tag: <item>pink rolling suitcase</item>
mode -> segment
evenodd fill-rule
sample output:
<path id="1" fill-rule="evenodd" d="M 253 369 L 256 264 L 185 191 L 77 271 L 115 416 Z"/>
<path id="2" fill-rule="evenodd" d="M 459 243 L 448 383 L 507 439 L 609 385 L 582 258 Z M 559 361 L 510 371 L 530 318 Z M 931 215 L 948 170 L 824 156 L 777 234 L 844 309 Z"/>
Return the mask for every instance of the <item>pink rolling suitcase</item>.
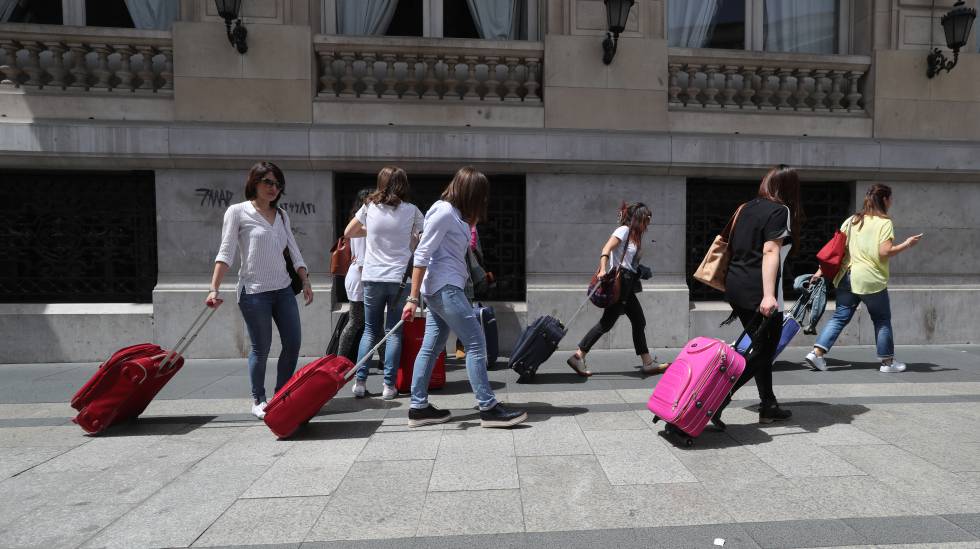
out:
<path id="1" fill-rule="evenodd" d="M 646 406 L 655 416 L 654 421 L 663 420 L 667 425 L 666 430 L 684 437 L 687 446 L 693 446 L 693 439 L 701 434 L 713 414 L 724 401 L 745 369 L 747 359 L 730 345 L 721 340 L 704 337 L 698 337 L 689 341 L 658 382 Z M 769 321 L 763 321 L 756 334 L 761 333 Z M 737 340 L 745 336 L 745 331 Z"/>

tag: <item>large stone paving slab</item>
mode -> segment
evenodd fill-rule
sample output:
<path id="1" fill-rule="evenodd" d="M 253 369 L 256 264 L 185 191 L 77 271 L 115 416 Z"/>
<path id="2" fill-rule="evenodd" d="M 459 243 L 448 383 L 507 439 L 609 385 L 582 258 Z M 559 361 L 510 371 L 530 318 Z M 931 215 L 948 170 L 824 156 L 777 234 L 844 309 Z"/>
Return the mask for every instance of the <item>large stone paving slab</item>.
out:
<path id="1" fill-rule="evenodd" d="M 251 545 L 281 543 L 300 543 L 321 514 L 328 501 L 328 497 L 280 497 L 267 499 L 239 499 L 194 542 L 193 547 L 207 547 L 231 545 Z"/>

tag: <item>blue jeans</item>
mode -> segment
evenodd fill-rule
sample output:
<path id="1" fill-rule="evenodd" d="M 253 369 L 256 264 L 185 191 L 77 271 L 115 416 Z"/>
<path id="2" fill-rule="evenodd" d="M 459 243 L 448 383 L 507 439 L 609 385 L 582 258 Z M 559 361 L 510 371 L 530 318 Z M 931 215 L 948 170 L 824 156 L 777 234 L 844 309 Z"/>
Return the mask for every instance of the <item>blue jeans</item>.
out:
<path id="1" fill-rule="evenodd" d="M 887 289 L 872 294 L 860 295 L 851 292 L 850 276 L 848 272 L 841 280 L 836 291 L 836 310 L 817 338 L 815 346 L 826 352 L 830 350 L 843 330 L 854 316 L 858 306 L 861 302 L 865 304 L 875 327 L 877 354 L 879 359 L 889 359 L 894 357 L 894 346 L 891 322 L 890 300 Z"/>
<path id="2" fill-rule="evenodd" d="M 428 406 L 428 385 L 440 352 L 445 348 L 450 330 L 456 333 L 463 344 L 466 352 L 466 367 L 469 380 L 480 410 L 487 410 L 495 406 L 497 402 L 488 378 L 487 367 L 486 342 L 481 324 L 463 290 L 455 286 L 446 285 L 434 294 L 424 298 L 428 307 L 424 337 L 421 348 L 414 364 L 411 394 L 411 408 L 421 409 Z"/>
<path id="3" fill-rule="evenodd" d="M 398 282 L 381 282 L 363 281 L 364 297 L 364 331 L 358 351 L 358 360 L 362 359 L 394 325 L 398 322 L 408 294 L 408 288 L 402 288 Z M 384 383 L 394 387 L 401 354 L 402 332 L 400 327 L 386 342 L 386 351 L 384 359 Z M 366 380 L 368 376 L 368 366 L 366 362 L 357 370 L 356 377 L 360 380 Z M 385 320 L 385 308 L 389 313 Z"/>
<path id="4" fill-rule="evenodd" d="M 294 372 L 297 363 L 301 342 L 301 323 L 295 296 L 289 286 L 280 290 L 248 294 L 243 289 L 239 301 L 239 307 L 243 316 L 251 342 L 251 350 L 248 357 L 248 364 L 252 395 L 256 403 L 266 401 L 265 380 L 266 365 L 271 345 L 273 320 L 279 330 L 282 348 L 277 365 L 276 393 L 288 381 Z"/>

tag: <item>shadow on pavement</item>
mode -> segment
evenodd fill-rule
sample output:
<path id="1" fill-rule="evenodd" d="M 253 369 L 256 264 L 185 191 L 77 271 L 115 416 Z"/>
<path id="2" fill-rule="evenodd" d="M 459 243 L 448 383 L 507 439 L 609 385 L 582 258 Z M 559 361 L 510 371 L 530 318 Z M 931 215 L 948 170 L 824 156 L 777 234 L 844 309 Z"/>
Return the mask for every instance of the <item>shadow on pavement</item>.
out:
<path id="1" fill-rule="evenodd" d="M 450 395 L 467 394 L 472 393 L 472 389 L 468 379 L 459 379 L 461 380 L 447 381 L 443 387 L 438 389 L 431 389 L 429 394 L 444 395 Z M 506 387 L 505 383 L 491 380 L 490 383 L 491 387 L 494 391 L 498 391 Z"/>
<path id="2" fill-rule="evenodd" d="M 736 424 L 728 423 L 726 431 L 719 431 L 709 424 L 700 437 L 695 438 L 693 446 L 686 446 L 686 436 L 667 433 L 662 430 L 658 433 L 678 448 L 694 451 L 768 443 L 782 436 L 792 436 L 807 433 L 814 433 L 831 426 L 852 423 L 854 418 L 869 411 L 866 406 L 851 404 L 832 404 L 814 401 L 786 401 L 780 403 L 781 408 L 792 410 L 793 416 L 788 420 L 765 424 L 754 422 L 750 424 Z M 758 414 L 758 404 L 741 408 Z"/>
<path id="3" fill-rule="evenodd" d="M 513 427 L 510 429 L 525 429 L 533 427 L 533 424 L 542 422 L 554 416 L 572 416 L 587 413 L 587 408 L 571 406 L 556 406 L 548 403 L 534 402 L 511 404 L 504 402 L 505 406 L 512 409 L 525 410 L 528 414 L 528 418 L 524 422 Z M 452 420 L 461 429 L 480 428 L 480 413 L 474 409 L 471 413 L 459 414 L 454 412 Z"/>
<path id="4" fill-rule="evenodd" d="M 304 424 L 293 436 L 285 440 L 293 441 L 316 440 L 336 440 L 358 438 L 367 438 L 374 434 L 382 424 L 382 420 L 367 420 L 365 421 L 317 421 Z"/>
<path id="5" fill-rule="evenodd" d="M 180 435 L 189 433 L 215 420 L 219 416 L 209 415 L 199 415 L 197 416 L 177 416 L 141 417 L 116 425 L 112 426 L 103 432 L 93 436 L 103 438 L 145 436 L 158 436 L 162 434 L 171 435 Z M 166 427 L 173 427 L 168 431 Z"/>
<path id="6" fill-rule="evenodd" d="M 538 372 L 533 377 L 527 378 L 519 378 L 515 379 L 515 383 L 520 384 L 536 385 L 555 384 L 563 383 L 567 384 L 576 383 L 585 383 L 590 378 L 581 376 L 573 372 Z"/>

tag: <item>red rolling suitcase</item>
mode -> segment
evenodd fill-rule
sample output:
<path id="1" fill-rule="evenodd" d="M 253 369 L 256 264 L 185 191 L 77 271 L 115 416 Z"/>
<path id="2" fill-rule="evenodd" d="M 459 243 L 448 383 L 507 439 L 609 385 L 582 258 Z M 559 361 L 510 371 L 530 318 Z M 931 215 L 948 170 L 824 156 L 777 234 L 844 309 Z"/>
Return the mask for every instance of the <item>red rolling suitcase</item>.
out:
<path id="1" fill-rule="evenodd" d="M 72 397 L 71 406 L 80 413 L 72 420 L 89 434 L 99 433 L 113 425 L 138 417 L 158 393 L 181 368 L 184 363 L 184 353 L 216 310 L 205 307 L 170 352 L 154 344 L 146 343 L 130 346 L 119 350 L 100 366 L 95 375 Z"/>
<path id="2" fill-rule="evenodd" d="M 421 316 L 403 326 L 403 335 L 400 362 L 396 377 L 395 388 L 400 393 L 407 393 L 411 391 L 411 386 L 415 361 L 423 343 L 425 328 L 425 317 Z M 428 389 L 438 389 L 444 387 L 446 382 L 446 373 L 445 368 L 446 354 L 444 350 L 439 355 L 429 383 Z"/>
<path id="3" fill-rule="evenodd" d="M 318 413 L 320 409 L 338 393 L 340 389 L 352 379 L 361 363 L 369 360 L 390 335 L 402 325 L 404 321 L 400 320 L 356 365 L 344 356 L 329 355 L 315 360 L 297 371 L 287 383 L 268 401 L 265 411 L 264 422 L 278 438 L 288 438 Z"/>

